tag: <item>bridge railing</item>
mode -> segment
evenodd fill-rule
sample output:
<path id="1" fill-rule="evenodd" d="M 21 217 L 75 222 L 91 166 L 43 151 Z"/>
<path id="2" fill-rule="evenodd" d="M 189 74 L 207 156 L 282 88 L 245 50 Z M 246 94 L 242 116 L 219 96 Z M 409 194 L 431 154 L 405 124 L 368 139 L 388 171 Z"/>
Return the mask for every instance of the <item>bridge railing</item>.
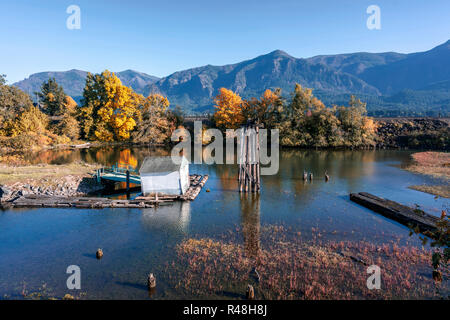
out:
<path id="1" fill-rule="evenodd" d="M 130 165 L 121 164 L 115 163 L 117 164 L 110 166 L 112 167 L 103 167 L 97 170 L 96 173 L 97 181 L 100 182 L 102 175 L 110 173 L 115 174 L 121 174 L 126 175 L 128 171 L 131 176 L 140 176 L 138 169 Z"/>

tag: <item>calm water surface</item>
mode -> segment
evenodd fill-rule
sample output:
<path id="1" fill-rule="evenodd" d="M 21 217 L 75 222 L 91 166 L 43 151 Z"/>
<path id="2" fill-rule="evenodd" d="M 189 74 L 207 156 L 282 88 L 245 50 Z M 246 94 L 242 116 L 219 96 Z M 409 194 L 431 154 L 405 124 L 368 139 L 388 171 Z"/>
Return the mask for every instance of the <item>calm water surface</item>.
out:
<path id="1" fill-rule="evenodd" d="M 285 150 L 280 153 L 280 170 L 276 176 L 262 176 L 262 191 L 259 197 L 240 195 L 237 191 L 237 167 L 228 165 L 190 165 L 190 173 L 209 174 L 210 178 L 196 200 L 192 202 L 179 202 L 156 209 L 35 209 L 0 211 L 0 297 L 21 298 L 21 290 L 41 290 L 44 285 L 52 295 L 60 297 L 66 293 L 66 267 L 77 264 L 81 268 L 83 297 L 90 299 L 147 299 L 146 277 L 150 271 L 158 276 L 158 290 L 152 298 L 185 298 L 165 281 L 163 265 L 175 258 L 174 247 L 184 239 L 192 237 L 217 237 L 228 232 L 235 232 L 242 243 L 255 240 L 258 234 L 245 234 L 266 225 L 283 225 L 298 230 L 305 239 L 310 239 L 318 229 L 328 240 L 343 240 L 366 241 L 378 244 L 396 242 L 413 246 L 421 246 L 416 238 L 409 237 L 406 228 L 349 201 L 349 193 L 364 191 L 410 205 L 419 204 L 430 213 L 437 215 L 449 201 L 435 198 L 431 195 L 408 189 L 410 185 L 432 183 L 432 178 L 411 173 L 398 168 L 408 162 L 411 151 L 313 151 Z M 80 160 L 109 164 L 120 162 L 138 166 L 145 156 L 167 154 L 164 150 L 141 148 L 110 148 L 72 151 L 45 152 L 33 157 L 33 161 L 57 164 Z M 314 181 L 305 183 L 301 178 L 304 169 L 315 173 Z M 103 248 L 104 256 L 102 260 L 95 260 L 96 248 Z M 328 182 L 323 181 L 323 173 L 327 170 L 332 179 Z"/>

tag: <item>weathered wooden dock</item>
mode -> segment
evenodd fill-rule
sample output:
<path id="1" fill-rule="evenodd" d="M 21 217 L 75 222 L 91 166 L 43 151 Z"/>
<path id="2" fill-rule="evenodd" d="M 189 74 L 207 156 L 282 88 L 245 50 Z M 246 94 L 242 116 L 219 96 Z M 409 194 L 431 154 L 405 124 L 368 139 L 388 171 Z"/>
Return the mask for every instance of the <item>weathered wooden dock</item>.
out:
<path id="1" fill-rule="evenodd" d="M 43 195 L 25 195 L 11 202 L 3 203 L 2 206 L 8 208 L 8 207 L 19 208 L 67 208 L 71 207 L 78 208 L 148 208 L 153 207 L 157 204 L 154 201 L 122 200 L 97 197 L 59 197 Z"/>
<path id="2" fill-rule="evenodd" d="M 135 198 L 136 200 L 155 201 L 167 200 L 171 201 L 178 200 L 182 200 L 186 201 L 187 200 L 191 201 L 195 199 L 198 195 L 206 183 L 208 179 L 209 175 L 200 176 L 202 175 L 190 175 L 190 186 L 188 190 L 182 195 L 165 195 L 157 194 L 146 196 L 140 196 Z"/>
<path id="3" fill-rule="evenodd" d="M 72 207 L 77 208 L 149 208 L 169 203 L 175 201 L 190 201 L 195 200 L 208 179 L 208 175 L 191 175 L 190 178 L 191 183 L 189 188 L 184 195 L 171 195 L 157 194 L 149 196 L 139 196 L 134 199 L 126 200 L 113 199 L 102 197 L 68 197 L 41 195 L 24 195 L 12 201 L 0 203 L 0 207 L 5 209 L 10 208 L 68 208 Z"/>
<path id="4" fill-rule="evenodd" d="M 435 231 L 438 218 L 427 213 L 421 210 L 402 205 L 396 202 L 378 197 L 374 195 L 364 192 L 350 193 L 350 200 L 374 211 L 386 217 L 396 221 L 404 225 L 415 228 L 417 226 L 421 232 L 430 231 Z"/>

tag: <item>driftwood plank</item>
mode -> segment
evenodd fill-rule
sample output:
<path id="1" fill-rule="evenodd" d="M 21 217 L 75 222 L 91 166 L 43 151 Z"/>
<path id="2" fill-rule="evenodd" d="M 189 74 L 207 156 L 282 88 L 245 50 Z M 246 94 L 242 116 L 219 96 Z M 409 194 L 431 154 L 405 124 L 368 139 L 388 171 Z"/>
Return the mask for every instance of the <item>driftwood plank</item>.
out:
<path id="1" fill-rule="evenodd" d="M 420 232 L 429 231 L 435 231 L 438 218 L 422 211 L 411 208 L 400 204 L 391 200 L 381 198 L 371 194 L 363 192 L 358 193 L 350 193 L 350 200 L 374 211 L 386 217 L 396 221 L 404 225 L 408 226 L 419 227 Z"/>

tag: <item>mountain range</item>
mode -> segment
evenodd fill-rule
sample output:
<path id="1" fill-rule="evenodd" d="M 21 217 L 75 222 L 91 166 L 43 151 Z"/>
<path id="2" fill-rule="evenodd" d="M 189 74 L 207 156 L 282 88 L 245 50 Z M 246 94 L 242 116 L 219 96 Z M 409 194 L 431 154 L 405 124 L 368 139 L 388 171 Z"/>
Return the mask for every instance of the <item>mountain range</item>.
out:
<path id="1" fill-rule="evenodd" d="M 232 89 L 245 98 L 259 95 L 266 89 L 281 88 L 286 96 L 294 87 L 295 83 L 314 89 L 314 93 L 328 105 L 346 103 L 351 94 L 355 94 L 368 102 L 368 109 L 372 114 L 385 115 L 428 114 L 449 113 L 450 107 L 450 40 L 426 52 L 404 54 L 392 52 L 380 53 L 355 53 L 331 55 L 322 55 L 304 59 L 293 57 L 283 51 L 279 50 L 248 60 L 233 64 L 221 66 L 208 65 L 176 72 L 166 77 L 160 78 L 132 70 L 128 70 L 115 73 L 125 85 L 132 87 L 137 92 L 146 95 L 153 93 L 160 93 L 168 97 L 172 106 L 180 105 L 186 113 L 198 113 L 212 110 L 213 98 L 221 87 Z M 74 99 L 79 101 L 87 72 L 78 70 L 72 70 L 64 72 L 45 72 L 34 74 L 28 78 L 13 84 L 27 92 L 32 93 L 39 90 L 42 82 L 53 76 Z"/>
<path id="2" fill-rule="evenodd" d="M 86 77 L 88 72 L 80 70 L 73 69 L 68 71 L 58 72 L 53 71 L 49 72 L 42 72 L 33 74 L 28 78 L 13 84 L 29 94 L 33 97 L 36 91 L 40 91 L 42 83 L 46 81 L 50 78 L 55 78 L 56 82 L 64 88 L 65 93 L 79 101 L 81 99 L 85 84 Z M 141 93 L 146 86 L 159 80 L 160 78 L 132 70 L 126 70 L 124 71 L 115 73 L 120 79 L 124 85 L 131 87 L 137 92 Z"/>

